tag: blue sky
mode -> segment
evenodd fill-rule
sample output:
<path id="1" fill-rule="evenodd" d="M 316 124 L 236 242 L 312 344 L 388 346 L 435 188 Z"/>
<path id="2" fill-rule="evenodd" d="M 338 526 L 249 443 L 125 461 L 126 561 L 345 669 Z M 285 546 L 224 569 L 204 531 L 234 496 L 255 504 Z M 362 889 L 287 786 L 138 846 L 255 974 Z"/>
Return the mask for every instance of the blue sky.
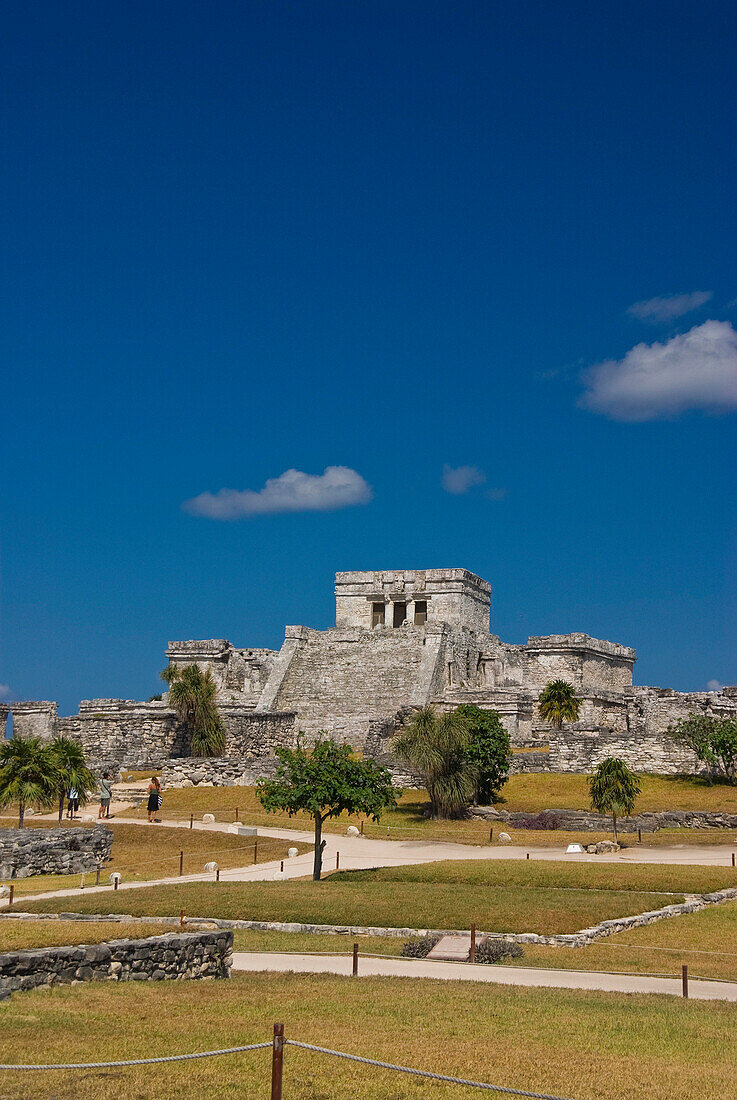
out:
<path id="1" fill-rule="evenodd" d="M 737 681 L 735 461 L 737 454 L 737 276 L 734 3 L 544 3 L 257 0 L 50 4 L 27 1 L 6 6 L 1 50 L 4 167 L 0 179 L 0 231 L 4 247 L 0 317 L 2 349 L 0 689 L 9 698 L 56 698 L 66 714 L 89 696 L 146 697 L 154 692 L 168 639 L 224 636 L 241 645 L 280 646 L 284 623 L 332 624 L 335 570 L 465 566 L 493 585 L 492 629 L 516 643 L 533 634 L 580 630 L 637 647 L 636 681 L 692 689 Z"/>

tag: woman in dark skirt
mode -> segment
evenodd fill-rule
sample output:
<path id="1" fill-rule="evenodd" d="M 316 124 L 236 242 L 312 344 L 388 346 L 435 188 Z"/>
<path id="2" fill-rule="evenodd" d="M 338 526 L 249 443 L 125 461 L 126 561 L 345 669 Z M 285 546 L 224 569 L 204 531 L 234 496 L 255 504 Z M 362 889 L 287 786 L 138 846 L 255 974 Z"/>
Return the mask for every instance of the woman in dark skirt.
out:
<path id="1" fill-rule="evenodd" d="M 149 823 L 153 823 L 157 820 L 156 816 L 161 804 L 161 786 L 157 777 L 153 776 L 148 788 L 148 801 L 147 806 Z"/>

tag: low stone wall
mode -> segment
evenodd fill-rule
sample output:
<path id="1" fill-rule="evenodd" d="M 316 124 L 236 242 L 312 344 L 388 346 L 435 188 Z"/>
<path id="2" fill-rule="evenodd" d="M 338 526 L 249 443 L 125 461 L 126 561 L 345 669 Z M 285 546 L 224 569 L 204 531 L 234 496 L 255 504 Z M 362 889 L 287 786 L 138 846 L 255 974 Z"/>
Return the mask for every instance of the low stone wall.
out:
<path id="1" fill-rule="evenodd" d="M 538 814 L 499 810 L 495 807 L 475 806 L 468 809 L 469 817 L 508 824 L 511 828 L 528 829 L 560 829 L 573 832 L 609 832 L 612 827 L 611 815 L 601 815 L 593 812 L 564 809 L 547 809 Z M 688 828 L 693 829 L 714 828 L 737 829 L 737 814 L 722 813 L 707 811 L 666 811 L 662 812 L 648 812 L 618 819 L 617 824 L 619 832 L 654 832 L 663 828 Z"/>
<path id="2" fill-rule="evenodd" d="M 17 991 L 79 981 L 106 980 L 127 981 L 218 978 L 229 978 L 232 961 L 233 931 L 223 930 L 189 933 L 175 933 L 135 940 L 119 940 L 91 945 L 66 946 L 18 951 L 0 955 L 0 1000 Z"/>
<path id="3" fill-rule="evenodd" d="M 558 730 L 551 729 L 548 733 L 550 747 L 549 771 L 565 773 L 590 773 L 606 757 L 618 757 L 634 770 L 649 774 L 699 774 L 704 768 L 693 753 L 679 745 L 663 733 L 644 729 L 617 731 L 603 728 L 582 730 L 568 727 Z"/>
<path id="4" fill-rule="evenodd" d="M 260 759 L 248 759 L 236 756 L 210 757 L 190 757 L 167 760 L 162 769 L 162 785 L 166 788 L 178 788 L 192 786 L 251 786 L 256 784 L 260 778 L 269 778 L 274 775 L 278 762 L 274 756 Z"/>
<path id="5" fill-rule="evenodd" d="M 0 829 L 0 879 L 21 878 L 42 874 L 72 874 L 93 870 L 97 864 L 109 860 L 113 837 L 112 831 L 104 825 L 96 825 L 90 828 L 46 828 Z"/>
<path id="6" fill-rule="evenodd" d="M 509 775 L 513 775 L 527 773 L 546 773 L 550 771 L 550 755 L 548 751 L 533 751 L 529 752 L 513 752 L 510 758 Z"/>

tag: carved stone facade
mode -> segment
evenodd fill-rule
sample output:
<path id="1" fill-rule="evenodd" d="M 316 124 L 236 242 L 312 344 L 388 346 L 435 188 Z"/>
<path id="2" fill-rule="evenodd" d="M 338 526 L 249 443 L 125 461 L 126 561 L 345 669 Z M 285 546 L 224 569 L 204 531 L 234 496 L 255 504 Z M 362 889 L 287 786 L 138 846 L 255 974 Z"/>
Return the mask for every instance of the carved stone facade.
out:
<path id="1" fill-rule="evenodd" d="M 686 694 L 664 689 L 632 686 L 635 649 L 580 633 L 530 637 L 524 646 L 506 643 L 490 631 L 491 585 L 463 568 L 340 573 L 336 574 L 336 627 L 323 631 L 287 625 L 282 649 L 237 648 L 225 639 L 170 642 L 166 654 L 173 665 L 195 664 L 211 671 L 217 685 L 217 701 L 227 729 L 228 775 L 236 758 L 244 761 L 243 775 L 272 769 L 275 747 L 294 744 L 300 734 L 309 744 L 322 729 L 376 758 L 387 759 L 392 737 L 407 708 L 431 703 L 448 710 L 464 702 L 499 711 L 514 746 L 542 749 L 552 771 L 586 771 L 603 756 L 616 753 L 641 770 L 666 773 L 695 769 L 694 759 L 663 736 L 668 724 L 691 713 L 737 715 L 737 688 Z M 81 739 L 97 767 L 154 767 L 189 756 L 187 738 L 165 696 L 157 703 L 97 699 L 81 704 L 78 716 L 58 719 L 54 702 L 12 704 L 16 734 L 66 732 Z M 536 702 L 541 689 L 553 678 L 572 683 L 583 701 L 579 721 L 557 732 L 539 718 Z M 524 755 L 538 771 L 543 756 L 539 752 L 517 755 L 515 769 L 524 769 Z"/>

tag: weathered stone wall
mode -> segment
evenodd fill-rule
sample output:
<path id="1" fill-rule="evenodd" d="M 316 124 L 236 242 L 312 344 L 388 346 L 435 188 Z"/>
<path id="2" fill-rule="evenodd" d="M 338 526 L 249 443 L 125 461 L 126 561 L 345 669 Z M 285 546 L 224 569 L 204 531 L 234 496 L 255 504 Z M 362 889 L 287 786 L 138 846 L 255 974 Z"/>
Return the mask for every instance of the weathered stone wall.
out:
<path id="1" fill-rule="evenodd" d="M 256 648 L 238 649 L 225 639 L 209 639 L 205 640 L 181 641 L 169 642 L 166 655 L 171 665 L 180 666 L 196 664 L 204 671 L 210 671 L 217 686 L 219 701 L 229 700 L 242 706 L 254 706 L 259 699 L 278 655 L 276 651 Z"/>
<path id="2" fill-rule="evenodd" d="M 659 733 L 638 733 L 631 731 L 613 731 L 600 728 L 584 730 L 568 726 L 559 731 L 551 729 L 548 736 L 550 748 L 549 759 L 551 772 L 590 773 L 603 759 L 613 756 L 620 758 L 632 769 L 641 772 L 656 774 L 697 774 L 703 769 L 694 754 L 682 748 L 669 738 Z"/>
<path id="3" fill-rule="evenodd" d="M 355 627 L 369 631 L 372 625 L 372 604 L 383 604 L 385 625 L 389 629 L 393 628 L 395 603 L 405 604 L 408 621 L 414 624 L 416 603 L 420 601 L 427 603 L 427 622 L 463 627 L 480 632 L 489 632 L 491 586 L 486 581 L 464 569 L 435 569 L 431 570 L 403 570 L 337 573 L 335 578 L 336 608 L 336 626 L 341 627 Z"/>
<path id="4" fill-rule="evenodd" d="M 91 828 L 44 828 L 0 829 L 0 879 L 23 878 L 41 874 L 66 874 L 79 873 L 95 869 L 97 864 L 109 860 L 113 839 L 113 832 L 104 825 L 96 825 Z"/>
<path id="5" fill-rule="evenodd" d="M 273 756 L 275 747 L 293 747 L 296 742 L 297 734 L 295 722 L 295 714 L 291 712 L 256 712 L 250 709 L 222 703 L 219 708 L 226 730 L 226 746 L 225 755 L 230 756 L 240 756 L 246 759 Z"/>
<path id="6" fill-rule="evenodd" d="M 229 978 L 232 962 L 233 931 L 221 929 L 216 931 L 188 933 L 172 933 L 143 939 L 119 940 L 91 945 L 67 946 L 18 951 L 0 955 L 0 999 L 9 997 L 13 992 L 79 981 L 129 981 Z"/>
<path id="7" fill-rule="evenodd" d="M 625 646 L 592 638 L 585 634 L 569 634 L 529 638 L 525 646 L 526 664 L 522 671 L 524 687 L 540 690 L 550 681 L 556 679 L 568 680 L 578 691 L 590 691 L 596 688 L 613 691 L 622 691 L 631 686 L 633 665 L 636 658 L 635 651 Z"/>
<path id="8" fill-rule="evenodd" d="M 279 761 L 273 756 L 245 759 L 239 756 L 226 756 L 213 758 L 191 757 L 173 759 L 166 762 L 162 769 L 162 783 L 165 789 L 193 786 L 254 786 L 261 778 L 271 778 L 274 774 Z"/>
<path id="9" fill-rule="evenodd" d="M 165 700 L 143 703 L 127 700 L 96 699 L 81 702 L 78 715 L 57 719 L 55 731 L 79 739 L 84 746 L 90 768 L 99 774 L 105 771 L 117 772 L 122 767 L 159 769 L 168 757 L 184 754 L 188 749 L 186 733 Z"/>
<path id="10" fill-rule="evenodd" d="M 288 628 L 288 640 L 293 642 L 288 659 L 279 669 L 281 679 L 275 691 L 270 710 L 296 712 L 296 728 L 312 740 L 321 729 L 362 749 L 371 719 L 394 714 L 399 707 L 408 703 L 420 705 L 428 700 L 446 634 L 442 628 L 434 631 L 406 625 L 398 629 L 380 628 L 368 632 L 353 628 L 316 631 L 302 627 Z"/>
<path id="11" fill-rule="evenodd" d="M 55 723 L 57 715 L 57 703 L 49 701 L 22 701 L 13 703 L 11 707 L 13 718 L 13 737 L 22 737 L 37 736 L 45 740 L 51 740 L 55 735 Z"/>

